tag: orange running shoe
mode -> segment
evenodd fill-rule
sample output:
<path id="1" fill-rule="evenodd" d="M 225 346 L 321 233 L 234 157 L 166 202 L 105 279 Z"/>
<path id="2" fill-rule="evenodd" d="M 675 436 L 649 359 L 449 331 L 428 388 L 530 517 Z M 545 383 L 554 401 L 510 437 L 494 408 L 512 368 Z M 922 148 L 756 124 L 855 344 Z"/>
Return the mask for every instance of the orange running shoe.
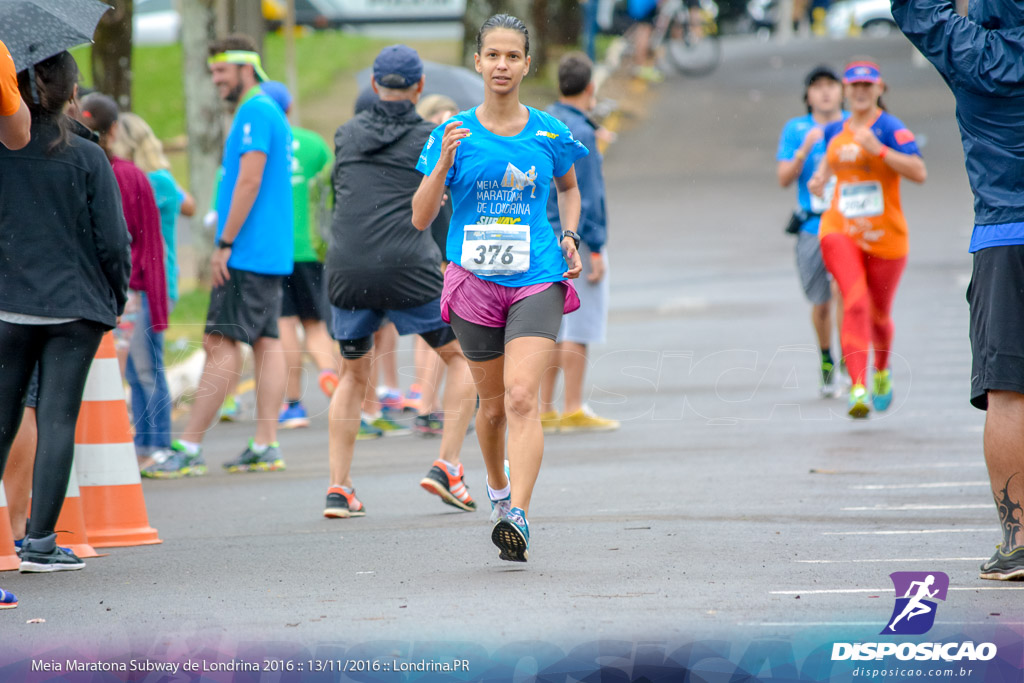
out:
<path id="1" fill-rule="evenodd" d="M 444 461 L 439 459 L 434 461 L 433 465 L 428 473 L 420 482 L 421 487 L 429 492 L 439 496 L 447 504 L 464 511 L 472 511 L 476 509 L 476 504 L 470 495 L 463 480 L 464 472 L 462 464 L 459 464 L 457 477 L 450 475 Z"/>
<path id="2" fill-rule="evenodd" d="M 365 507 L 355 496 L 354 490 L 350 493 L 346 493 L 342 487 L 333 486 L 329 488 L 326 500 L 326 506 L 323 513 L 324 517 L 331 518 L 345 518 L 366 516 Z"/>

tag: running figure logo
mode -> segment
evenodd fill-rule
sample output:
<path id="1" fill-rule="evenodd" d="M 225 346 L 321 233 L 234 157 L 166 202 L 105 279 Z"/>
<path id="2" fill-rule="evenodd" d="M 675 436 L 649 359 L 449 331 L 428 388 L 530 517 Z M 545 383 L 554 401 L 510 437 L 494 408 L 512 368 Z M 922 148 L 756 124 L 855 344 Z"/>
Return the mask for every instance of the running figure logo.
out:
<path id="1" fill-rule="evenodd" d="M 538 176 L 534 165 L 527 172 L 523 172 L 511 163 L 509 163 L 502 181 L 502 187 L 511 188 L 522 192 L 528 186 L 532 187 L 531 194 L 531 198 L 536 198 L 535 194 L 536 188 L 535 181 Z"/>
<path id="2" fill-rule="evenodd" d="M 949 585 L 949 577 L 943 572 L 895 572 L 890 575 L 894 585 L 896 597 L 894 608 L 888 624 L 881 633 L 885 635 L 921 635 L 930 630 L 934 624 L 937 604 L 932 599 L 945 601 Z"/>

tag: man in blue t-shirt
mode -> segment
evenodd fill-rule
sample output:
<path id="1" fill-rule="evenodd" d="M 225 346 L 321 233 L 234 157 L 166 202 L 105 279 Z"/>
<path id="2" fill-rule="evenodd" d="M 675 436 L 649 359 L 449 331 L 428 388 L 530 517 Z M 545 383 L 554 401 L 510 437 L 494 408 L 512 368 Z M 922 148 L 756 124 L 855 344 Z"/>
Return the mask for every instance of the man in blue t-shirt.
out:
<path id="1" fill-rule="evenodd" d="M 212 80 L 222 99 L 237 106 L 223 155 L 222 177 L 216 197 L 217 245 L 210 262 L 213 287 L 204 336 L 206 363 L 187 426 L 182 435 L 156 464 L 143 471 L 146 475 L 161 478 L 200 475 L 207 470 L 199 448 L 206 430 L 214 421 L 230 386 L 237 381 L 242 359 L 239 343 L 252 345 L 256 373 L 257 433 L 239 457 L 222 465 L 230 472 L 264 471 L 285 469 L 276 437 L 278 411 L 285 391 L 286 369 L 278 334 L 282 279 L 293 269 L 293 214 L 291 180 L 291 130 L 283 112 L 273 100 L 262 92 L 259 84 L 268 79 L 251 38 L 233 34 L 211 44 L 208 63 Z"/>
<path id="2" fill-rule="evenodd" d="M 830 351 L 832 332 L 832 301 L 838 294 L 823 263 L 818 237 L 820 215 L 829 207 L 832 189 L 831 183 L 822 197 L 811 195 L 806 184 L 825 156 L 824 127 L 830 123 L 843 120 L 849 115 L 842 110 L 842 84 L 837 74 L 827 66 L 817 66 L 806 76 L 804 100 L 809 113 L 786 122 L 780 137 L 777 158 L 777 172 L 780 186 L 784 188 L 797 181 L 797 197 L 799 208 L 795 213 L 788 229 L 797 231 L 796 258 L 798 271 L 805 294 L 812 306 L 812 318 L 821 354 L 821 394 L 827 397 L 835 396 L 838 391 L 833 358 Z"/>

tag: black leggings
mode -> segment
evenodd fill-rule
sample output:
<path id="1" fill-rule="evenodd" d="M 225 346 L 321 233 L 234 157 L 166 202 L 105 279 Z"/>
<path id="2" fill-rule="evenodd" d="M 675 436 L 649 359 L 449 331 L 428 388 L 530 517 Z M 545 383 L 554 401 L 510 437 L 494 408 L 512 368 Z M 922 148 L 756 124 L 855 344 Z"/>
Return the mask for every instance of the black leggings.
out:
<path id="1" fill-rule="evenodd" d="M 70 323 L 55 325 L 28 325 L 0 322 L 0 479 L 22 418 L 25 397 L 34 366 L 39 363 L 39 393 L 37 409 L 38 439 L 33 475 L 31 514 L 28 535 L 33 538 L 42 538 L 53 533 L 66 495 L 74 453 L 74 440 L 77 420 L 88 372 L 105 330 L 99 323 L 78 319 Z"/>

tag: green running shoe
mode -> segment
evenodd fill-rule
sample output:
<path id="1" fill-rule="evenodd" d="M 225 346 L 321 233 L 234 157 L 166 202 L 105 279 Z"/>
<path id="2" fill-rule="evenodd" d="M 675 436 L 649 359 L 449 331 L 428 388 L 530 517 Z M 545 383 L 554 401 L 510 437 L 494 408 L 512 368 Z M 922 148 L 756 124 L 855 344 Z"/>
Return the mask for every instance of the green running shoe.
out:
<path id="1" fill-rule="evenodd" d="M 870 411 L 868 392 L 863 384 L 857 384 L 851 387 L 848 405 L 848 412 L 849 416 L 855 419 L 866 419 Z"/>
<path id="2" fill-rule="evenodd" d="M 876 371 L 873 378 L 873 384 L 872 403 L 877 411 L 882 412 L 886 410 L 890 407 L 893 396 L 893 388 L 890 370 L 886 369 L 881 371 Z"/>

